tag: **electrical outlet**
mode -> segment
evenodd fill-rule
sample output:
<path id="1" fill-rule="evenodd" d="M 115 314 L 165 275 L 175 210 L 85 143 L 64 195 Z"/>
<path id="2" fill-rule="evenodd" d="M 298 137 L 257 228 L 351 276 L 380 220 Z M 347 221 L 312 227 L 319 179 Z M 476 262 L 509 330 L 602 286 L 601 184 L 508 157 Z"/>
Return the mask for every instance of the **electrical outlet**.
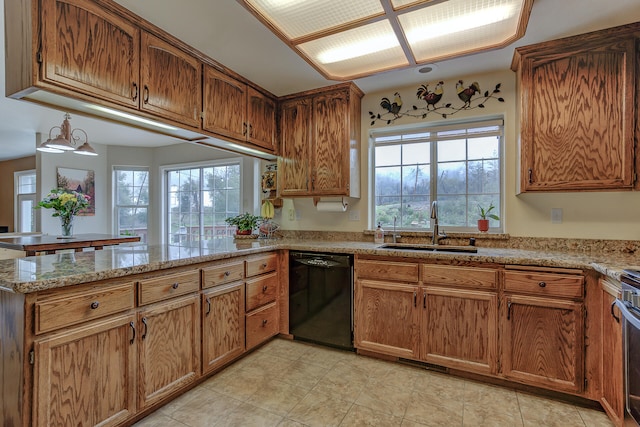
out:
<path id="1" fill-rule="evenodd" d="M 552 208 L 551 211 L 551 223 L 556 224 L 561 224 L 563 219 L 563 209 L 561 208 Z"/>
<path id="2" fill-rule="evenodd" d="M 349 213 L 349 221 L 359 221 L 360 219 L 359 210 L 350 210 Z"/>
<path id="3" fill-rule="evenodd" d="M 295 210 L 292 208 L 291 207 L 288 211 L 288 220 L 290 221 L 294 221 L 295 219 Z"/>

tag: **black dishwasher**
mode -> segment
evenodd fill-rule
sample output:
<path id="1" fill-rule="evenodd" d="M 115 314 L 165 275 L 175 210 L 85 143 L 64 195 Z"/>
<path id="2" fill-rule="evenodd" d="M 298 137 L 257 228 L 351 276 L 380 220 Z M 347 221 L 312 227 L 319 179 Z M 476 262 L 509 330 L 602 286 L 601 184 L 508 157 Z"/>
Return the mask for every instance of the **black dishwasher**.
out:
<path id="1" fill-rule="evenodd" d="M 352 255 L 302 252 L 291 251 L 289 258 L 289 329 L 294 339 L 317 343 L 339 348 L 353 350 L 353 259 Z"/>

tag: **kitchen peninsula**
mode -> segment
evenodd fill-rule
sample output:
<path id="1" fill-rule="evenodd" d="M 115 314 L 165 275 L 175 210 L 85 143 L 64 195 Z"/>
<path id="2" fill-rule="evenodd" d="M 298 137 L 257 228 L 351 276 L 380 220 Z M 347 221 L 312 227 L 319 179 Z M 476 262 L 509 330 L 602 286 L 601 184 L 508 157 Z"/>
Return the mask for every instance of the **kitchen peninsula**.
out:
<path id="1" fill-rule="evenodd" d="M 5 249 L 24 252 L 24 256 L 34 256 L 39 252 L 43 252 L 47 254 L 53 254 L 61 250 L 72 249 L 77 252 L 81 252 L 86 248 L 92 248 L 99 250 L 106 246 L 117 245 L 123 243 L 131 243 L 140 241 L 140 236 L 121 236 L 106 234 L 90 233 L 92 234 L 79 234 L 69 238 L 61 238 L 54 236 L 45 235 L 29 236 L 15 236 L 7 238 L 0 238 L 0 249 Z"/>
<path id="2" fill-rule="evenodd" d="M 367 328 L 376 318 L 363 316 L 369 298 L 379 294 L 378 305 L 393 304 L 420 291 L 418 310 L 440 301 L 446 310 L 453 297 L 480 319 L 473 327 L 487 328 L 488 343 L 481 342 L 474 330 L 449 335 L 449 342 L 479 340 L 466 348 L 488 348 L 487 353 L 478 352 L 473 360 L 463 360 L 465 355 L 441 354 L 433 343 L 441 320 L 440 309 L 430 310 L 431 330 L 421 322 L 410 329 L 427 335 L 410 342 L 415 361 L 437 360 L 454 374 L 480 374 L 488 379 L 533 386 L 592 401 L 602 400 L 602 340 L 600 323 L 605 315 L 600 282 L 615 283 L 623 269 L 635 265 L 636 258 L 619 252 L 612 254 L 479 247 L 476 254 L 422 252 L 382 248 L 363 241 L 292 240 L 240 242 L 220 238 L 208 248 L 136 245 L 116 246 L 99 251 L 47 255 L 0 261 L 0 376 L 2 395 L 2 420 L 5 425 L 63 425 L 72 420 L 84 424 L 127 425 L 174 398 L 275 335 L 288 333 L 288 250 L 298 250 L 355 254 L 355 346 L 361 354 L 407 357 L 408 351 L 397 338 L 378 334 L 380 330 Z M 550 327 L 539 351 L 548 351 L 556 333 L 568 350 L 563 358 L 534 351 L 522 354 L 517 340 L 505 340 L 539 327 Z M 522 373 L 526 354 L 554 362 L 550 372 Z M 537 309 L 555 312 L 564 320 L 560 329 L 538 317 L 531 323 L 516 319 L 523 314 L 535 315 Z M 388 318 L 387 324 L 401 325 Z M 394 348 L 387 343 L 396 339 Z M 374 273 L 383 269 L 387 275 Z"/>

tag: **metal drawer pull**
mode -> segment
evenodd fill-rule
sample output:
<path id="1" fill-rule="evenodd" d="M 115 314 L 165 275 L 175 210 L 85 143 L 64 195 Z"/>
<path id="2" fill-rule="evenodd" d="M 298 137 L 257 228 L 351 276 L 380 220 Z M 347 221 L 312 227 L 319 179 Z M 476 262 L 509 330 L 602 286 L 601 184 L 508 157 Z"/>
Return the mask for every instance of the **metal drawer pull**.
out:
<path id="1" fill-rule="evenodd" d="M 539 287 L 543 288 L 546 287 L 546 282 L 542 281 L 541 281 L 538 283 Z"/>
<path id="2" fill-rule="evenodd" d="M 511 314 L 511 309 L 512 303 L 509 301 L 507 305 L 507 320 L 510 320 Z"/>
<path id="3" fill-rule="evenodd" d="M 427 309 L 426 308 L 426 299 L 427 295 L 426 290 L 423 294 L 423 308 Z"/>
<path id="4" fill-rule="evenodd" d="M 414 307 L 417 307 L 417 293 L 418 292 L 414 291 L 413 296 Z"/>
<path id="5" fill-rule="evenodd" d="M 148 330 L 147 318 L 145 317 L 142 318 L 142 323 L 144 324 L 145 328 L 144 332 L 141 338 L 142 338 L 143 341 L 146 337 Z"/>
<path id="6" fill-rule="evenodd" d="M 96 309 L 99 307 L 99 301 L 95 301 L 90 304 L 90 308 L 95 310 Z"/>
<path id="7" fill-rule="evenodd" d="M 134 93 L 131 100 L 136 101 L 138 97 L 138 86 L 136 82 L 132 82 L 132 86 L 134 90 Z"/>
<path id="8" fill-rule="evenodd" d="M 611 305 L 611 313 L 612 317 L 616 320 L 617 323 L 620 323 L 620 317 L 615 315 L 614 308 L 616 305 L 616 301 L 614 300 Z"/>
<path id="9" fill-rule="evenodd" d="M 264 291 L 262 292 L 266 292 L 268 288 L 268 286 L 266 285 L 264 285 L 262 290 Z"/>
<path id="10" fill-rule="evenodd" d="M 268 321 L 269 320 L 265 319 L 262 321 L 262 326 L 264 327 L 267 323 Z"/>
<path id="11" fill-rule="evenodd" d="M 225 271 L 224 274 L 224 276 L 228 277 L 229 275 L 230 277 L 230 272 L 229 271 Z"/>
<path id="12" fill-rule="evenodd" d="M 261 267 L 262 268 L 266 268 L 267 267 L 267 263 L 263 263 Z"/>
<path id="13" fill-rule="evenodd" d="M 211 302 L 210 298 L 206 298 L 206 301 L 208 305 L 208 308 L 206 313 L 207 317 L 210 313 L 211 311 Z"/>
<path id="14" fill-rule="evenodd" d="M 132 330 L 132 339 L 131 337 L 130 343 L 131 345 L 135 343 L 134 342 L 136 334 L 135 326 L 133 321 L 131 321 L 130 324 L 129 324 Z"/>
<path id="15" fill-rule="evenodd" d="M 172 289 L 178 289 L 179 285 L 179 284 L 180 283 L 176 282 L 172 284 Z"/>

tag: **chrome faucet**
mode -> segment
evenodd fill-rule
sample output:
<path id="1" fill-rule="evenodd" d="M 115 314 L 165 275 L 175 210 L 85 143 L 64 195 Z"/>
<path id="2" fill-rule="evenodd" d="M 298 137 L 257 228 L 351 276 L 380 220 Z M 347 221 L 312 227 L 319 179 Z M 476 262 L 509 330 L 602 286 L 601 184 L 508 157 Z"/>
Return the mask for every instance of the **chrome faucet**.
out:
<path id="1" fill-rule="evenodd" d="M 433 201 L 431 207 L 430 218 L 434 220 L 432 243 L 433 245 L 437 245 L 440 240 L 448 237 L 445 232 L 440 233 L 438 221 L 438 205 L 437 201 Z"/>
<path id="2" fill-rule="evenodd" d="M 394 216 L 393 221 L 393 228 L 392 239 L 393 243 L 397 243 L 397 239 L 401 238 L 402 236 L 397 234 L 396 231 L 396 224 L 397 218 L 398 217 Z"/>

